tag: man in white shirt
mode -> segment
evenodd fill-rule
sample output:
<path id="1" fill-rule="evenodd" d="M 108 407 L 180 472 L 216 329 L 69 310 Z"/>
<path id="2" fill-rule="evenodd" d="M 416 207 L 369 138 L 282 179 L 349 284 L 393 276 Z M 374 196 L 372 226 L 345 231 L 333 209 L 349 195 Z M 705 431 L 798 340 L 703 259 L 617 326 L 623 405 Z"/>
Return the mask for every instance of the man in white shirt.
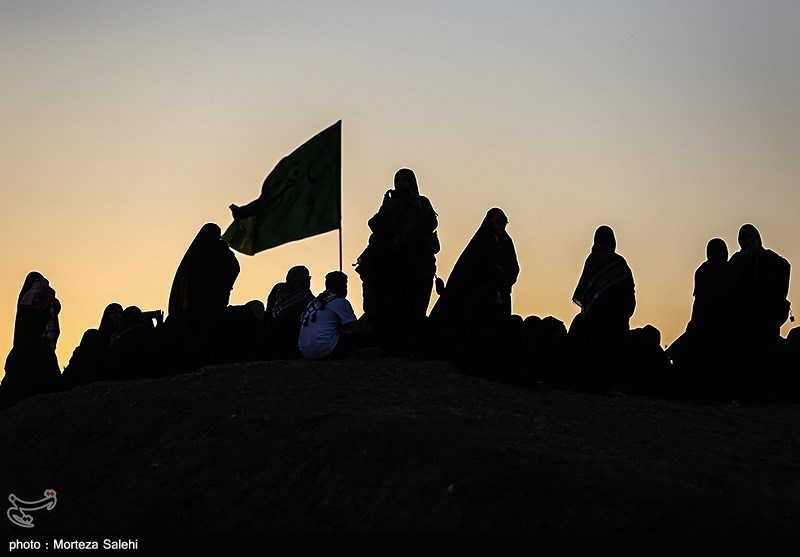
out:
<path id="1" fill-rule="evenodd" d="M 347 277 L 342 271 L 332 271 L 325 276 L 325 291 L 309 303 L 302 315 L 298 345 L 304 358 L 311 359 L 346 357 L 356 348 L 358 343 L 354 341 L 354 336 L 363 330 L 356 318 L 351 303 L 346 299 L 347 291 Z"/>

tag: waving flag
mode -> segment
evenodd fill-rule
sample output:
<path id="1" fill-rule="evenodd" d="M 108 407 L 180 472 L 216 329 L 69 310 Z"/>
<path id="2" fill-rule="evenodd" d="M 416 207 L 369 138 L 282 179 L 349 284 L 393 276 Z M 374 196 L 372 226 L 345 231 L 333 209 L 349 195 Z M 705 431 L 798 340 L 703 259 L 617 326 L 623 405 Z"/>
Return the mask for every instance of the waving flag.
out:
<path id="1" fill-rule="evenodd" d="M 258 199 L 241 207 L 230 205 L 234 220 L 222 237 L 232 248 L 242 253 L 250 255 L 285 243 L 341 228 L 341 120 L 306 142 L 280 161 L 265 179 Z"/>

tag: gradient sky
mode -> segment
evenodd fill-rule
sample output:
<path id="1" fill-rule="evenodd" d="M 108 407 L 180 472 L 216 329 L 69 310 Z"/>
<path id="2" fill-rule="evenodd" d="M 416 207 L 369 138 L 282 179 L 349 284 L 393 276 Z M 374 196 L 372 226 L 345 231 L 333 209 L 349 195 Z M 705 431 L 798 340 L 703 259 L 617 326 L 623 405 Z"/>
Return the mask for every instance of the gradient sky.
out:
<path id="1" fill-rule="evenodd" d="M 230 223 L 229 203 L 243 204 L 257 198 L 262 180 L 282 156 L 337 120 L 343 120 L 343 192 L 344 260 L 355 308 L 360 311 L 360 283 L 351 266 L 368 239 L 367 219 L 376 211 L 396 169 L 410 166 L 439 214 L 442 247 L 437 267 L 444 278 L 490 206 L 505 209 L 522 270 L 512 295 L 516 314 L 553 315 L 568 323 L 578 309 L 569 302 L 598 224 L 610 224 L 635 277 L 638 304 L 631 325 L 655 324 L 668 344 L 683 331 L 691 311 L 693 272 L 704 259 L 707 240 L 721 236 L 733 254 L 739 225 L 750 221 L 760 229 L 765 245 L 795 263 L 800 262 L 800 187 L 800 1 L 526 1 L 370 2 L 1 0 L 0 5 L 0 206 L 2 265 L 0 269 L 0 355 L 10 351 L 17 297 L 26 273 L 37 269 L 49 279 L 63 305 L 58 355 L 63 369 L 85 329 L 96 327 L 107 302 L 165 310 L 175 267 L 204 222 Z M 306 264 L 312 271 L 312 290 L 322 290 L 324 273 L 338 267 L 338 240 L 335 231 L 251 256 L 237 255 L 243 269 L 232 293 L 232 304 L 262 299 L 292 264 Z M 797 273 L 793 274 L 789 297 L 800 291 Z"/>

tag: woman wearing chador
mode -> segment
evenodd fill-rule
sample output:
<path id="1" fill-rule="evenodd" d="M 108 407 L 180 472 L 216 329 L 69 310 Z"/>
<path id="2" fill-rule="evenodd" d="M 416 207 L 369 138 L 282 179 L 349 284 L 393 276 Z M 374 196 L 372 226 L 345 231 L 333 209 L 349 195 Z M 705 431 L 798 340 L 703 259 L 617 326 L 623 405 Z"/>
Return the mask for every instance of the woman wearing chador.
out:
<path id="1" fill-rule="evenodd" d="M 32 272 L 27 275 L 18 299 L 12 350 L 8 355 L 5 365 L 5 376 L 0 387 L 0 408 L 12 405 L 17 401 L 35 394 L 57 390 L 61 388 L 61 375 L 55 351 L 60 331 L 58 317 L 61 305 L 47 279 L 39 272 Z"/>
<path id="2" fill-rule="evenodd" d="M 489 323 L 509 317 L 511 313 L 511 292 L 519 273 L 519 267 L 513 242 L 506 230 L 508 219 L 500 208 L 492 208 L 487 213 L 480 226 L 456 262 L 440 298 L 431 313 L 431 319 L 445 325 L 465 326 L 476 321 L 483 323 Z"/>
<path id="3" fill-rule="evenodd" d="M 414 338 L 423 322 L 430 299 L 436 267 L 435 255 L 439 250 L 439 242 L 435 231 L 438 224 L 437 215 L 427 197 L 420 196 L 416 176 L 412 170 L 405 168 L 396 172 L 394 179 L 394 189 L 386 192 L 380 210 L 367 222 L 372 232 L 367 249 L 360 255 L 357 270 L 363 281 L 364 310 L 377 338 L 388 351 L 401 353 L 413 351 Z"/>

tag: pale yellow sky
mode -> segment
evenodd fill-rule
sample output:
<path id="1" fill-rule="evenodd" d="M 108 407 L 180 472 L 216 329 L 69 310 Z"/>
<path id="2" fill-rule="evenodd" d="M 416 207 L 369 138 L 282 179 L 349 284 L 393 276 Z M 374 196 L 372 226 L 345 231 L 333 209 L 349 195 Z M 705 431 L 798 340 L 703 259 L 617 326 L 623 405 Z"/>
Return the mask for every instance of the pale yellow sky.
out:
<path id="1" fill-rule="evenodd" d="M 800 261 L 797 227 L 800 165 L 800 5 L 796 2 L 404 2 L 111 2 L 71 1 L 8 1 L 0 3 L 0 171 L 1 191 L 0 354 L 10 351 L 16 299 L 26 273 L 36 269 L 49 278 L 63 305 L 58 355 L 63 369 L 85 329 L 96 326 L 107 302 L 165 310 L 173 274 L 188 244 L 205 221 L 230 224 L 229 204 L 252 201 L 270 168 L 299 144 L 339 119 L 343 121 L 344 259 L 356 308 L 360 309 L 358 278 L 350 266 L 368 241 L 367 224 L 398 167 L 411 167 L 440 216 L 439 272 L 445 277 L 490 206 L 506 210 L 522 271 L 512 296 L 516 314 L 554 315 L 568 323 L 576 312 L 570 298 L 597 226 L 608 223 L 617 233 L 618 249 L 634 270 L 638 302 L 632 325 L 655 324 L 669 343 L 683 331 L 691 309 L 692 276 L 711 237 L 724 238 L 732 254 L 739 225 L 751 221 L 761 230 L 765 245 L 793 262 Z M 312 270 L 314 291 L 321 290 L 324 273 L 338 266 L 337 234 L 330 233 L 248 257 L 239 255 L 242 271 L 232 296 L 233 303 L 262 299 L 292 264 L 305 264 Z M 800 289 L 796 275 L 792 278 L 790 297 Z"/>

